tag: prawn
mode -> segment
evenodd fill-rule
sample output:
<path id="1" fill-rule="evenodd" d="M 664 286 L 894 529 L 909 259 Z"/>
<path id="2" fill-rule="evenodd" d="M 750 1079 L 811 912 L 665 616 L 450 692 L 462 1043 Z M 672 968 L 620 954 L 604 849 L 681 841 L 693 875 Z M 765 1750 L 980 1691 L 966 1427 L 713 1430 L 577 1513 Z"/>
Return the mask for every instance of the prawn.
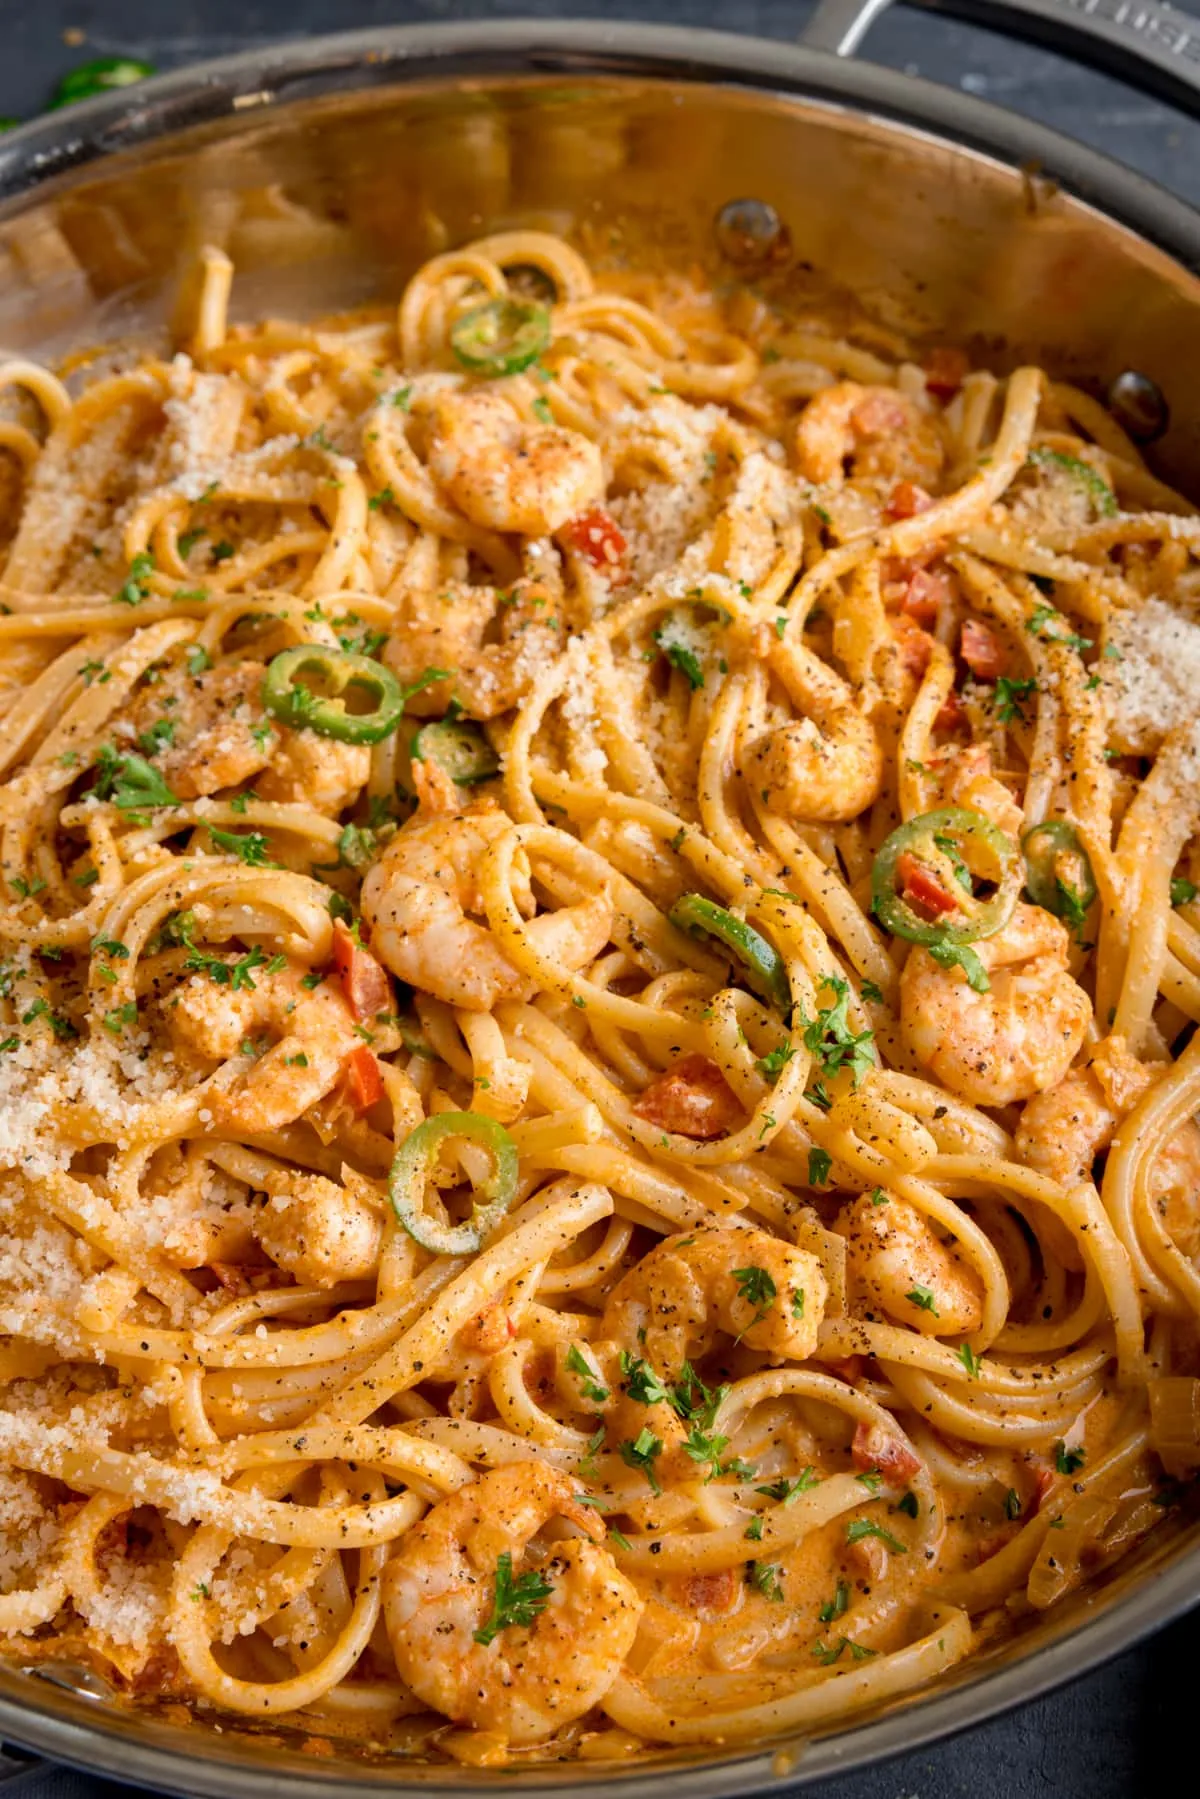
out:
<path id="1" fill-rule="evenodd" d="M 282 1170 L 263 1179 L 268 1197 L 255 1222 L 254 1235 L 271 1259 L 303 1285 L 322 1287 L 368 1278 L 377 1269 L 383 1236 L 382 1205 L 367 1182 L 348 1168 L 343 1170 L 344 1186 L 320 1175 Z"/>
<path id="2" fill-rule="evenodd" d="M 846 822 L 859 816 L 877 799 L 883 780 L 883 751 L 872 724 L 841 677 L 806 649 L 780 645 L 776 666 L 794 704 L 806 715 L 774 728 L 751 740 L 741 756 L 741 773 L 752 790 L 761 794 L 768 810 L 805 821 Z"/>
<path id="3" fill-rule="evenodd" d="M 331 816 L 350 804 L 367 781 L 370 767 L 370 748 L 327 739 L 309 730 L 288 728 L 268 719 L 261 701 L 266 667 L 258 661 L 225 662 L 192 675 L 181 661 L 158 672 L 162 679 L 137 691 L 126 728 L 151 755 L 165 782 L 180 799 L 202 798 L 259 777 L 258 796 L 270 801 L 302 801 Z"/>
<path id="4" fill-rule="evenodd" d="M 524 423 L 504 396 L 483 389 L 442 393 L 432 405 L 428 458 L 430 471 L 470 522 L 489 529 L 536 538 L 551 535 L 603 497 L 604 469 L 599 448 L 581 433 L 556 426 L 532 426 Z"/>
<path id="5" fill-rule="evenodd" d="M 538 670 L 560 654 L 567 635 L 562 605 L 542 582 L 522 578 L 504 595 L 493 587 L 450 581 L 435 590 L 406 593 L 401 626 L 392 632 L 384 659 L 405 685 L 414 685 L 430 667 L 454 669 L 453 692 L 465 711 L 478 720 L 492 719 L 523 700 Z M 431 714 L 445 709 L 443 683 L 436 683 L 413 700 L 412 711 Z"/>
<path id="6" fill-rule="evenodd" d="M 447 815 L 421 809 L 396 835 L 367 873 L 360 899 L 374 954 L 402 981 L 452 1005 L 475 1011 L 489 1011 L 502 1001 L 516 999 L 528 992 L 528 978 L 515 966 L 479 915 L 485 912 L 478 884 L 478 864 L 489 846 L 513 828 L 507 816 L 489 801 Z M 516 899 L 537 952 L 569 971 L 590 963 L 608 943 L 614 917 L 607 891 L 538 916 L 527 875 Z"/>
<path id="7" fill-rule="evenodd" d="M 711 1350 L 718 1329 L 776 1360 L 805 1360 L 814 1350 L 827 1296 L 824 1276 L 817 1257 L 759 1229 L 712 1227 L 665 1238 L 620 1281 L 608 1297 L 599 1334 L 643 1355 L 664 1377 L 677 1375 L 685 1360 L 694 1360 Z"/>
<path id="8" fill-rule="evenodd" d="M 942 1241 L 919 1211 L 905 1200 L 887 1194 L 877 1203 L 865 1193 L 842 1211 L 831 1228 L 847 1243 L 847 1267 L 855 1298 L 869 1312 L 881 1310 L 894 1319 L 926 1335 L 970 1334 L 982 1321 L 983 1291 L 978 1277 L 954 1250 Z"/>
<path id="9" fill-rule="evenodd" d="M 1024 815 L 1009 790 L 993 773 L 990 749 L 985 745 L 973 744 L 966 746 L 949 746 L 932 752 L 925 758 L 925 772 L 932 778 L 935 792 L 930 809 L 937 806 L 961 807 L 977 811 L 1015 840 L 1019 840 L 1024 825 Z"/>
<path id="10" fill-rule="evenodd" d="M 991 978 L 989 989 L 981 994 L 970 987 L 962 967 L 940 965 L 922 946 L 913 947 L 900 978 L 901 1022 L 904 1039 L 917 1061 L 953 1093 L 979 1106 L 1003 1106 L 1059 1084 L 1081 1047 L 1091 1014 L 1090 1000 L 1068 972 L 1069 935 L 1063 924 L 1044 909 L 1019 902 L 1002 931 L 971 946 Z"/>
<path id="11" fill-rule="evenodd" d="M 458 1722 L 503 1735 L 512 1745 L 541 1742 L 600 1702 L 621 1670 L 637 1632 L 644 1603 L 602 1543 L 604 1523 L 580 1502 L 580 1490 L 563 1473 L 536 1462 L 519 1462 L 489 1471 L 440 1502 L 408 1533 L 382 1575 L 382 1599 L 387 1632 L 400 1676 L 422 1702 Z M 565 1519 L 583 1537 L 538 1544 L 535 1534 L 553 1519 Z M 518 1620 L 505 1615 L 504 1594 L 517 1584 L 533 1594 Z"/>
<path id="12" fill-rule="evenodd" d="M 322 982 L 310 989 L 303 984 L 309 969 L 289 962 L 285 969 L 252 973 L 244 986 L 217 985 L 203 973 L 184 981 L 164 1004 L 165 1018 L 177 1049 L 201 1062 L 228 1062 L 236 1056 L 258 1056 L 226 1086 L 213 1091 L 205 1101 L 214 1127 L 253 1135 L 277 1130 L 301 1117 L 333 1087 L 341 1075 L 345 1058 L 360 1045 L 355 1019 L 338 983 Z M 256 1032 L 276 1033 L 277 1041 L 260 1056 Z"/>
<path id="13" fill-rule="evenodd" d="M 864 387 L 848 380 L 823 389 L 806 405 L 795 427 L 794 448 L 800 472 L 808 481 L 825 486 L 841 486 L 848 470 L 857 479 L 876 478 L 889 483 L 907 480 L 929 489 L 937 483 L 945 463 L 945 451 L 934 416 L 898 390 L 888 387 Z"/>
<path id="14" fill-rule="evenodd" d="M 1023 1110 L 1015 1141 L 1018 1154 L 1029 1167 L 1068 1187 L 1093 1178 L 1094 1157 L 1112 1143 L 1118 1125 L 1156 1079 L 1156 1071 L 1131 1055 L 1122 1036 L 1114 1035 L 1101 1041 L 1086 1068 L 1073 1070 L 1053 1088 L 1032 1098 Z M 1149 1189 L 1172 1239 L 1190 1256 L 1200 1249 L 1200 1128 L 1188 1119 L 1158 1152 L 1148 1172 Z M 1079 1256 L 1068 1232 L 1052 1223 L 1047 1239 L 1066 1266 L 1079 1267 Z"/>

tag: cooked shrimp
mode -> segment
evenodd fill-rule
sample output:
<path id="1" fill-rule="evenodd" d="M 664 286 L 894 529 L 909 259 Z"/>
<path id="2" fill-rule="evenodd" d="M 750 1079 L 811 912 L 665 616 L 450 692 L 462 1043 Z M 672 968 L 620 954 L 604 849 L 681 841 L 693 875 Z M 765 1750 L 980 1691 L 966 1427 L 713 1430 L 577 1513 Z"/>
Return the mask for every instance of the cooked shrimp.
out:
<path id="1" fill-rule="evenodd" d="M 151 749 L 155 765 L 179 799 L 207 796 L 259 777 L 258 792 L 266 800 L 305 802 L 331 816 L 351 804 L 367 781 L 370 764 L 369 747 L 333 741 L 307 729 L 291 729 L 266 716 L 261 698 L 265 666 L 257 661 L 226 662 L 193 675 L 180 660 L 157 672 L 162 678 L 138 691 L 127 723 L 145 750 L 151 747 L 143 739 L 159 737 L 158 747 Z"/>
<path id="2" fill-rule="evenodd" d="M 929 1335 L 971 1333 L 981 1323 L 983 1294 L 979 1278 L 952 1248 L 939 1239 L 928 1222 L 915 1207 L 898 1197 L 885 1195 L 883 1203 L 876 1203 L 865 1193 L 842 1211 L 832 1228 L 847 1241 L 847 1267 L 855 1300 L 868 1312 L 881 1310 L 896 1321 Z"/>
<path id="3" fill-rule="evenodd" d="M 770 811 L 806 821 L 844 822 L 856 817 L 876 800 L 883 782 L 883 752 L 876 732 L 841 676 L 803 649 L 789 654 L 778 670 L 795 705 L 805 716 L 771 729 L 751 741 L 741 755 L 741 774 Z"/>
<path id="4" fill-rule="evenodd" d="M 794 443 L 797 462 L 803 476 L 814 483 L 840 486 L 848 472 L 857 479 L 908 480 L 931 489 L 941 475 L 946 455 L 934 416 L 903 393 L 888 387 L 865 387 L 846 381 L 821 390 L 806 406 L 796 425 Z"/>
<path id="5" fill-rule="evenodd" d="M 1009 922 L 999 933 L 972 946 L 990 976 L 990 990 L 977 994 L 960 966 L 942 967 L 922 946 L 913 948 L 901 976 L 901 1021 L 905 1040 L 917 1060 L 954 1093 L 978 1105 L 1002 1106 L 1052 1087 L 1062 1079 L 1081 1047 L 1091 1013 L 1090 1001 L 1068 972 L 1069 937 L 1066 928 L 1046 910 L 1019 902 Z"/>
<path id="6" fill-rule="evenodd" d="M 1016 1137 L 1017 1154 L 1032 1168 L 1067 1187 L 1092 1178 L 1095 1155 L 1110 1146 L 1119 1123 L 1157 1078 L 1155 1068 L 1142 1063 L 1130 1053 L 1122 1036 L 1114 1035 L 1099 1043 L 1087 1068 L 1073 1070 L 1053 1088 L 1032 1098 L 1024 1108 Z M 1189 1257 L 1200 1248 L 1200 1128 L 1188 1119 L 1158 1153 L 1149 1171 L 1149 1189 L 1171 1237 Z M 1078 1267 L 1081 1260 L 1068 1232 L 1050 1220 L 1047 1242 L 1068 1266 Z"/>
<path id="7" fill-rule="evenodd" d="M 528 691 L 537 672 L 561 652 L 567 635 L 562 606 L 541 582 L 525 578 L 503 594 L 494 587 L 449 581 L 432 590 L 406 594 L 401 620 L 389 639 L 385 660 L 405 684 L 413 683 L 430 667 L 455 670 L 452 683 L 437 683 L 413 700 L 414 713 L 443 712 L 449 690 L 473 718 L 488 720 L 518 704 Z"/>
<path id="8" fill-rule="evenodd" d="M 272 1260 L 294 1276 L 299 1283 L 323 1287 L 369 1277 L 377 1268 L 383 1233 L 382 1210 L 367 1183 L 347 1168 L 343 1186 L 323 1176 L 282 1170 L 264 1181 L 268 1197 L 255 1223 L 255 1237 Z"/>
<path id="9" fill-rule="evenodd" d="M 433 404 L 428 458 L 430 470 L 467 518 L 481 527 L 533 537 L 549 536 L 603 496 L 604 472 L 600 449 L 581 433 L 553 426 L 530 426 L 523 422 L 503 395 L 479 389 L 444 393 Z"/>
<path id="10" fill-rule="evenodd" d="M 695 1360 L 712 1349 L 718 1329 L 775 1360 L 802 1360 L 813 1354 L 828 1292 L 820 1263 L 813 1255 L 761 1230 L 709 1228 L 666 1238 L 617 1284 L 607 1300 L 599 1334 L 644 1357 L 663 1378 L 676 1378 L 685 1360 Z"/>
<path id="11" fill-rule="evenodd" d="M 265 733 L 256 738 L 252 732 L 263 720 L 260 698 L 265 667 L 260 662 L 241 661 L 218 665 L 192 676 L 181 661 L 161 671 L 161 679 L 138 690 L 129 715 L 130 726 L 139 739 L 158 734 L 167 741 L 154 753 L 155 765 L 179 799 L 200 798 L 251 779 L 267 766 L 270 752 Z"/>
<path id="12" fill-rule="evenodd" d="M 601 1542 L 605 1528 L 596 1514 L 579 1503 L 579 1491 L 567 1477 L 544 1464 L 521 1462 L 491 1470 L 439 1503 L 409 1532 L 381 1576 L 385 1622 L 399 1674 L 422 1702 L 458 1722 L 498 1734 L 512 1744 L 537 1743 L 584 1714 L 604 1697 L 632 1648 L 644 1603 Z M 500 1583 L 507 1575 L 513 1582 L 537 1577 L 531 1622 L 506 1622 Z M 541 1544 L 535 1534 L 553 1519 L 564 1519 L 583 1536 Z"/>
<path id="13" fill-rule="evenodd" d="M 931 806 L 956 806 L 976 810 L 1015 840 L 1019 839 L 1024 823 L 1023 813 L 1009 790 L 993 773 L 990 750 L 986 745 L 973 744 L 968 746 L 950 746 L 933 752 L 926 758 L 925 769 L 933 779 L 935 788 Z"/>
<path id="14" fill-rule="evenodd" d="M 257 791 L 264 800 L 305 803 L 331 818 L 353 804 L 366 784 L 370 771 L 370 749 L 368 745 L 344 743 L 305 729 L 278 728 L 270 745 L 270 763 L 257 783 Z"/>
<path id="15" fill-rule="evenodd" d="M 293 1122 L 325 1095 L 338 1080 L 346 1056 L 361 1044 L 355 1021 L 338 983 L 324 981 L 309 990 L 302 983 L 309 970 L 295 963 L 275 972 L 253 971 L 254 988 L 217 985 L 204 974 L 195 975 L 180 985 L 163 1007 L 176 1048 L 204 1061 L 227 1061 L 240 1054 L 260 1056 L 227 1087 L 212 1093 L 206 1102 L 214 1127 L 232 1126 L 247 1134 L 266 1133 Z M 262 1054 L 257 1032 L 275 1033 L 277 1041 Z"/>
<path id="16" fill-rule="evenodd" d="M 484 912 L 477 881 L 478 862 L 490 844 L 513 828 L 505 814 L 488 803 L 452 815 L 427 816 L 421 810 L 394 837 L 364 880 L 361 902 L 375 954 L 398 978 L 447 1003 L 485 1012 L 528 991 L 529 983 L 478 916 Z M 523 897 L 529 935 L 538 952 L 565 970 L 579 969 L 594 959 L 608 942 L 612 926 L 612 904 L 606 892 L 534 917 L 532 896 L 527 889 Z"/>

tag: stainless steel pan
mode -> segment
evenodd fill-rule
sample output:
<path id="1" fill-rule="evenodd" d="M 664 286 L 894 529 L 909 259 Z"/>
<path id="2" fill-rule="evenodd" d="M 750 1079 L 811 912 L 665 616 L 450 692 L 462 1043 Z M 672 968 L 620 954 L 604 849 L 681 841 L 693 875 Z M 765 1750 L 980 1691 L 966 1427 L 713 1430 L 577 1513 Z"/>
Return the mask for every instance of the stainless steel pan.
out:
<path id="1" fill-rule="evenodd" d="M 0 349 L 48 356 L 95 339 L 163 334 L 197 244 L 221 241 L 237 259 L 236 311 L 309 311 L 397 292 L 415 263 L 442 246 L 515 221 L 644 232 L 682 256 L 707 237 L 718 208 L 751 196 L 773 204 L 791 235 L 798 292 L 812 285 L 920 334 L 971 343 L 994 364 L 1032 353 L 1057 369 L 1103 384 L 1130 367 L 1155 379 L 1170 402 L 1170 428 L 1155 451 L 1169 477 L 1200 489 L 1200 215 L 1126 169 L 982 101 L 847 58 L 888 0 L 823 0 L 801 48 L 708 32 L 629 25 L 529 22 L 423 27 L 325 38 L 222 60 L 50 116 L 0 141 Z M 790 1778 L 802 1782 L 922 1745 L 1036 1695 L 1131 1643 L 1200 1599 L 1200 1545 L 1187 1519 L 1174 1518 L 1103 1586 L 1031 1621 L 937 1689 L 809 1743 L 772 1744 L 755 1753 L 665 1756 L 631 1771 L 574 1764 L 501 1773 L 421 1766 L 366 1752 L 313 1756 L 300 1733 L 197 1718 L 190 1727 L 119 1702 L 82 1669 L 0 1670 L 0 1736 L 34 1752 L 175 1793 L 321 1799 L 401 1784 L 472 1795 L 489 1786 L 576 1792 L 608 1782 L 635 1799 L 748 1794 Z M 1186 19 L 1146 0 L 932 0 L 933 7 L 1033 38 L 1118 72 L 1195 113 L 1200 99 L 1200 39 Z"/>

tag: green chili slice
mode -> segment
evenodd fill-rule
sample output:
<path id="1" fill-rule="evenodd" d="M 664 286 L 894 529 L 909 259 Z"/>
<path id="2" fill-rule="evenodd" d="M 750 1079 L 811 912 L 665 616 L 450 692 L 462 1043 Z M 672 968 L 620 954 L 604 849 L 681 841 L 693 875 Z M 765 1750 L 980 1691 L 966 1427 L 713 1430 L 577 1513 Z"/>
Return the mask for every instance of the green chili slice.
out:
<path id="1" fill-rule="evenodd" d="M 669 921 L 692 936 L 712 938 L 731 953 L 744 969 L 748 986 L 765 1001 L 786 1015 L 791 1005 L 791 994 L 785 966 L 778 952 L 757 930 L 721 906 L 694 891 L 681 896 L 669 913 Z"/>
<path id="2" fill-rule="evenodd" d="M 132 85 L 157 73 L 153 65 L 140 59 L 108 56 L 92 60 L 68 72 L 59 83 L 49 104 L 51 110 L 87 99 L 106 92 Z"/>
<path id="3" fill-rule="evenodd" d="M 550 315 L 546 308 L 538 303 L 504 298 L 489 301 L 467 312 L 456 321 L 450 332 L 451 347 L 458 361 L 471 372 L 492 378 L 516 374 L 530 366 L 549 345 L 551 333 Z"/>
<path id="4" fill-rule="evenodd" d="M 1025 886 L 1034 903 L 1066 921 L 1074 930 L 1080 927 L 1088 910 L 1099 896 L 1090 860 L 1074 826 L 1065 819 L 1053 819 L 1032 827 L 1022 838 L 1026 869 Z"/>
<path id="5" fill-rule="evenodd" d="M 1098 472 L 1085 462 L 1069 454 L 1046 447 L 1039 447 L 1030 451 L 1027 461 L 1036 467 L 1061 470 L 1075 480 L 1086 492 L 1099 514 L 1103 516 L 1115 516 L 1119 509 L 1115 492 Z"/>
<path id="6" fill-rule="evenodd" d="M 456 784 L 471 785 L 491 778 L 499 772 L 499 757 L 480 726 L 470 722 L 447 718 L 422 725 L 413 740 L 411 754 L 415 759 L 435 762 Z"/>
<path id="7" fill-rule="evenodd" d="M 516 1193 L 519 1155 L 510 1134 L 493 1119 L 475 1112 L 447 1112 L 428 1117 L 411 1132 L 394 1158 L 389 1179 L 389 1196 L 400 1224 L 423 1248 L 440 1255 L 468 1255 L 477 1251 L 507 1213 Z M 492 1160 L 492 1176 L 475 1191 L 471 1217 L 455 1226 L 425 1210 L 425 1187 L 444 1142 L 462 1138 L 483 1148 Z"/>
<path id="8" fill-rule="evenodd" d="M 919 944 L 944 946 L 968 944 L 996 934 L 1011 917 L 1022 880 L 1021 860 L 1011 839 L 981 813 L 965 808 L 947 808 L 910 819 L 887 838 L 876 855 L 872 875 L 873 910 L 882 925 L 894 935 Z M 902 858 L 911 857 L 955 904 L 924 916 L 897 888 L 906 871 L 898 867 Z M 988 897 L 977 896 L 973 888 L 976 878 L 995 885 Z"/>
<path id="9" fill-rule="evenodd" d="M 310 729 L 321 735 L 354 744 L 374 744 L 393 732 L 414 689 L 405 689 L 390 670 L 371 657 L 322 645 L 301 645 L 278 653 L 269 665 L 263 687 L 263 703 L 267 711 L 289 727 Z M 351 711 L 346 702 L 351 697 L 368 703 L 369 709 Z"/>

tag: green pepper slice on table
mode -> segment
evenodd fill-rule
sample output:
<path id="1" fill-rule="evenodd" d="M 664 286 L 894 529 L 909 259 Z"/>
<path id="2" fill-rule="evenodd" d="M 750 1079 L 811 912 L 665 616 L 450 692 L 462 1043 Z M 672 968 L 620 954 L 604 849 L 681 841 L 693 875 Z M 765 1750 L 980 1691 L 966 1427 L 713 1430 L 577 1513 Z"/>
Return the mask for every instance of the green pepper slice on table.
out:
<path id="1" fill-rule="evenodd" d="M 503 298 L 491 300 L 463 314 L 454 324 L 450 333 L 451 348 L 460 364 L 473 373 L 493 378 L 517 374 L 530 366 L 549 345 L 551 334 L 550 314 L 545 307 L 535 302 Z"/>
<path id="2" fill-rule="evenodd" d="M 508 1132 L 496 1121 L 478 1112 L 443 1112 L 427 1118 L 411 1132 L 395 1156 L 389 1178 L 389 1193 L 398 1221 L 419 1245 L 437 1255 L 469 1255 L 478 1250 L 507 1214 L 516 1192 L 519 1165 L 516 1146 Z M 444 1142 L 460 1138 L 483 1148 L 492 1161 L 492 1175 L 476 1190 L 471 1216 L 456 1226 L 425 1211 L 424 1200 L 427 1182 Z"/>
<path id="3" fill-rule="evenodd" d="M 49 109 L 55 109 L 139 82 L 157 73 L 153 64 L 136 58 L 108 56 L 94 59 L 68 72 L 60 81 L 49 103 Z"/>
<path id="4" fill-rule="evenodd" d="M 699 893 L 689 892 L 676 901 L 669 913 L 670 922 L 693 937 L 713 939 L 742 965 L 748 986 L 765 1002 L 786 1014 L 791 1006 L 791 994 L 785 965 L 779 953 L 760 932 L 728 910 Z"/>

